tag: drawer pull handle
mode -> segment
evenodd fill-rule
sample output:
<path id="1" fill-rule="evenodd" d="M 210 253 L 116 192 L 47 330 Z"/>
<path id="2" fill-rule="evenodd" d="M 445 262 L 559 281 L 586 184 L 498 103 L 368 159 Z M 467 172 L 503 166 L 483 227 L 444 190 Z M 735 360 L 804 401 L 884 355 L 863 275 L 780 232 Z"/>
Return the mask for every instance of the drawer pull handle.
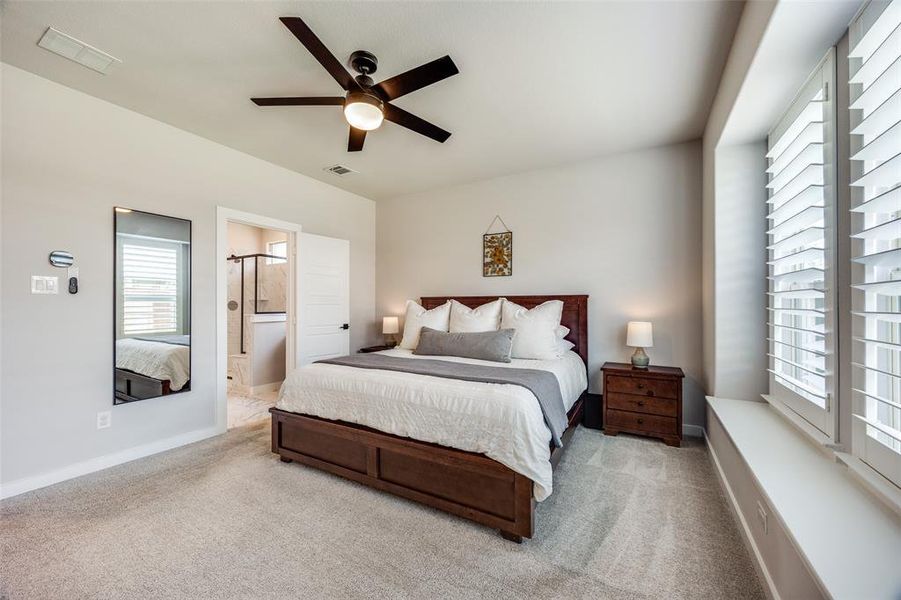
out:
<path id="1" fill-rule="evenodd" d="M 638 383 L 637 385 L 638 389 L 644 389 L 644 384 L 642 383 Z"/>
<path id="2" fill-rule="evenodd" d="M 647 396 L 652 397 L 654 397 L 655 393 L 653 390 L 648 390 L 647 392 Z"/>
<path id="3" fill-rule="evenodd" d="M 639 425 L 644 423 L 643 419 L 641 418 L 637 419 L 637 421 Z"/>
<path id="4" fill-rule="evenodd" d="M 637 402 L 638 406 L 644 406 L 644 401 L 639 401 Z"/>

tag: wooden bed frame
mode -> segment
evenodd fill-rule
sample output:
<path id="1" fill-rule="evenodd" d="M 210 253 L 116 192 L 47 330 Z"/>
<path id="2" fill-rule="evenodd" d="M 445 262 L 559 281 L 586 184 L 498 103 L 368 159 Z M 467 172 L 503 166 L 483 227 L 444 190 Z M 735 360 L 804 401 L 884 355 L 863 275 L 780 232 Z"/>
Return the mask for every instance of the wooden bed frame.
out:
<path id="1" fill-rule="evenodd" d="M 158 379 L 129 370 L 116 367 L 115 372 L 115 397 L 116 403 L 125 403 L 137 400 L 148 399 L 171 394 L 171 381 L 167 379 Z"/>
<path id="2" fill-rule="evenodd" d="M 483 455 L 393 435 L 355 424 L 294 413 L 272 408 L 272 452 L 278 454 L 283 462 L 296 461 L 500 530 L 504 538 L 518 543 L 534 533 L 534 512 L 533 483 L 530 479 Z M 505 297 L 529 309 L 553 298 L 564 301 L 562 324 L 570 329 L 567 339 L 576 345 L 574 349 L 587 365 L 588 346 L 587 327 L 587 295 Z M 569 426 L 562 438 L 565 447 L 551 449 L 551 463 L 556 465 L 582 417 L 584 394 L 568 413 Z M 497 296 L 422 297 L 422 305 L 429 310 L 452 298 L 472 308 L 494 300 Z"/>

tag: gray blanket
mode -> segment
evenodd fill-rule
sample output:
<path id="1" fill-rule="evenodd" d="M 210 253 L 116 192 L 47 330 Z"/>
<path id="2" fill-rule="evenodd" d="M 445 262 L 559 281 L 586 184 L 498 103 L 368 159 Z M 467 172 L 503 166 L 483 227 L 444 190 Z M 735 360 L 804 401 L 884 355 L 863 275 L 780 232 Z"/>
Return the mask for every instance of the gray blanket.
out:
<path id="1" fill-rule="evenodd" d="M 414 359 L 389 356 L 373 353 L 368 353 L 323 360 L 316 362 L 357 368 L 404 372 L 442 378 L 476 382 L 517 385 L 530 390 L 537 399 L 547 425 L 552 435 L 553 443 L 558 447 L 562 446 L 561 437 L 568 423 L 558 380 L 554 374 L 543 370 L 488 366 L 429 359 Z"/>

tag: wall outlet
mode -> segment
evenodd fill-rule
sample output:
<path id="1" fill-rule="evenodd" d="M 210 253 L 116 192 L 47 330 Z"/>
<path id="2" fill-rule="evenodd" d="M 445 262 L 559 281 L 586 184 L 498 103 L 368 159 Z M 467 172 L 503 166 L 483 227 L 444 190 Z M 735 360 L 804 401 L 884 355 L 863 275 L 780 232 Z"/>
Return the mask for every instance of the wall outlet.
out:
<path id="1" fill-rule="evenodd" d="M 102 429 L 111 427 L 111 411 L 102 411 L 97 413 L 97 429 Z"/>
<path id="2" fill-rule="evenodd" d="M 58 277 L 54 276 L 33 276 L 31 278 L 31 294 L 58 294 Z"/>
<path id="3" fill-rule="evenodd" d="M 757 503 L 757 514 L 762 526 L 764 534 L 768 534 L 768 515 L 766 510 L 763 504 L 759 500 Z"/>

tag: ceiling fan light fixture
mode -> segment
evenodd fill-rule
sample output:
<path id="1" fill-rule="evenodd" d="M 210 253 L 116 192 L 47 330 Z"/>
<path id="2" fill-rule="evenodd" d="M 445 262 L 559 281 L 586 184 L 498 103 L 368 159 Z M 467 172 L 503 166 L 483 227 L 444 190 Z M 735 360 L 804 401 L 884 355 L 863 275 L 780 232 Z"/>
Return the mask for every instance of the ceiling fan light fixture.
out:
<path id="1" fill-rule="evenodd" d="M 352 93 L 347 95 L 344 110 L 344 114 L 347 121 L 354 128 L 366 131 L 376 130 L 380 126 L 384 118 L 383 109 L 383 103 L 378 99 L 366 93 Z"/>

